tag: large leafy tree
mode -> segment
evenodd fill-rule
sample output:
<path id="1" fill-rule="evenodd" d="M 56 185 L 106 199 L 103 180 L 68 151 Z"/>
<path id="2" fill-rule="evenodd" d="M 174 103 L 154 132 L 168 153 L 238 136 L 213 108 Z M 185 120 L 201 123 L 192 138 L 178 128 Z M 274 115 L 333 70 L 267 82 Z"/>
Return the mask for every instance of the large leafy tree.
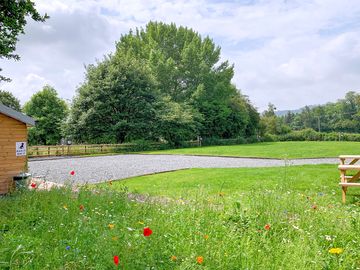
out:
<path id="1" fill-rule="evenodd" d="M 18 35 L 24 33 L 24 28 L 27 22 L 26 20 L 26 16 L 30 16 L 33 20 L 43 22 L 50 17 L 46 14 L 42 16 L 38 12 L 35 8 L 34 2 L 27 0 L 2 0 L 0 3 L 0 58 L 3 58 L 19 60 L 20 59 L 19 55 L 14 53 L 16 48 L 16 44 L 18 40 Z M 9 80 L 9 79 L 1 75 L 0 76 L 0 80 Z"/>
<path id="2" fill-rule="evenodd" d="M 203 38 L 196 32 L 185 27 L 178 27 L 174 24 L 166 24 L 159 22 L 150 22 L 145 29 L 140 29 L 123 36 L 117 44 L 117 55 L 128 55 L 146 62 L 156 80 L 160 95 L 166 95 L 174 102 L 181 104 L 190 104 L 200 115 L 198 129 L 199 135 L 210 137 L 224 137 L 222 138 L 241 136 L 245 134 L 255 134 L 256 123 L 250 124 L 249 111 L 253 107 L 247 106 L 248 101 L 231 83 L 234 73 L 234 67 L 227 62 L 220 62 L 220 48 L 208 37 Z M 258 121 L 258 117 L 253 117 L 252 121 Z"/>
<path id="3" fill-rule="evenodd" d="M 113 57 L 105 59 L 96 65 L 91 65 L 87 67 L 86 81 L 77 91 L 77 95 L 74 100 L 71 114 L 69 134 L 78 142 L 106 143 L 112 143 L 128 141 L 139 139 L 149 139 L 153 138 L 156 117 L 154 108 L 156 100 L 154 81 L 146 65 L 134 59 L 118 55 Z"/>
<path id="4" fill-rule="evenodd" d="M 18 100 L 11 92 L 3 90 L 0 90 L 0 103 L 4 104 L 4 105 L 9 107 L 15 110 L 20 111 L 21 109 L 19 98 Z"/>
<path id="5" fill-rule="evenodd" d="M 33 117 L 36 121 L 36 126 L 29 129 L 29 143 L 34 145 L 35 144 L 58 144 L 62 137 L 62 125 L 65 120 L 68 113 L 68 109 L 65 101 L 58 97 L 56 90 L 50 86 L 47 85 L 40 91 L 34 94 L 28 102 L 24 106 L 24 112 L 28 115 Z"/>
<path id="6" fill-rule="evenodd" d="M 80 87 L 74 100 L 68 130 L 75 140 L 81 142 L 121 142 L 139 139 L 148 139 L 165 140 L 171 144 L 178 145 L 185 140 L 196 138 L 195 136 L 227 138 L 253 135 L 259 120 L 257 112 L 246 97 L 242 96 L 235 86 L 230 83 L 234 73 L 233 67 L 226 62 L 219 62 L 220 56 L 220 48 L 216 46 L 211 39 L 207 37 L 203 39 L 199 34 L 188 28 L 154 22 L 150 22 L 145 29 L 137 30 L 122 36 L 116 47 L 116 52 L 95 65 L 90 65 L 87 69 L 87 75 L 84 84 Z"/>

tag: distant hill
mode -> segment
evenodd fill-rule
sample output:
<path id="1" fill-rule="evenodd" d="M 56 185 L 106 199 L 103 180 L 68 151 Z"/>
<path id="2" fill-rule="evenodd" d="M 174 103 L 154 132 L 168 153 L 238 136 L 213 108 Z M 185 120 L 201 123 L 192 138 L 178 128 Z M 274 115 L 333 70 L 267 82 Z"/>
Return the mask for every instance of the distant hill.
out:
<path id="1" fill-rule="evenodd" d="M 303 108 L 292 110 L 281 110 L 275 111 L 276 116 L 283 116 L 285 115 L 289 112 L 297 114 L 297 113 L 301 113 L 304 109 L 306 107 L 301 107 Z M 310 105 L 307 107 L 312 108 L 313 108 L 319 105 Z"/>

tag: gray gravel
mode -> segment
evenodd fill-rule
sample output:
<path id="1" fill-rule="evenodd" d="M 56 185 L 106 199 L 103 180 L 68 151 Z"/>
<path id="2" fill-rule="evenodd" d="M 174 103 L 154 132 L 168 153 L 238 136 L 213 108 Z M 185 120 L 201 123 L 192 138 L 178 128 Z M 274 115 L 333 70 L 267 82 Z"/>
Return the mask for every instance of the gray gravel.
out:
<path id="1" fill-rule="evenodd" d="M 122 179 L 142 175 L 160 172 L 191 168 L 228 168 L 251 167 L 266 167 L 292 165 L 315 164 L 334 164 L 338 163 L 338 158 L 307 159 L 285 160 L 273 159 L 243 158 L 215 157 L 199 156 L 164 155 L 121 155 L 88 157 L 77 157 L 50 159 L 31 159 L 29 162 L 29 169 L 31 174 L 35 177 L 40 177 L 52 182 L 63 183 L 66 181 L 74 181 L 74 183 L 94 183 L 114 179 Z M 75 176 L 70 176 L 71 170 L 75 170 Z"/>

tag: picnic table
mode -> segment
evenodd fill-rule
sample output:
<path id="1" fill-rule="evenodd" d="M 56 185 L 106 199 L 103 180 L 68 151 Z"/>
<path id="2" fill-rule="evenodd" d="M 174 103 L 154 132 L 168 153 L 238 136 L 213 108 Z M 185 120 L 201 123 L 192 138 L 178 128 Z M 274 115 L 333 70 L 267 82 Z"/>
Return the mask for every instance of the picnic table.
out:
<path id="1" fill-rule="evenodd" d="M 340 171 L 340 177 L 341 181 L 339 184 L 342 188 L 342 200 L 344 204 L 346 201 L 346 196 L 347 188 L 350 187 L 360 187 L 360 183 L 356 182 L 360 180 L 360 162 L 358 163 L 360 159 L 360 155 L 341 155 L 339 156 L 340 162 L 340 166 L 339 164 L 338 168 Z M 348 173 L 351 172 L 351 174 Z"/>

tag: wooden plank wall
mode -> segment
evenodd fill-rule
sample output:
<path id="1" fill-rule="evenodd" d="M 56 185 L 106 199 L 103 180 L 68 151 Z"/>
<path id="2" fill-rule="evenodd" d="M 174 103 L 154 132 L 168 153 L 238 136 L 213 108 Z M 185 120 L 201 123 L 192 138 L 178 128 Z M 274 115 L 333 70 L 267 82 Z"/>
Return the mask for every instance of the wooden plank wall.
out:
<path id="1" fill-rule="evenodd" d="M 14 119 L 0 113 L 0 194 L 4 194 L 9 192 L 13 186 L 13 177 L 21 172 L 26 171 L 26 162 L 27 158 L 24 156 L 16 157 L 16 142 L 27 141 L 27 128 L 26 124 Z"/>

